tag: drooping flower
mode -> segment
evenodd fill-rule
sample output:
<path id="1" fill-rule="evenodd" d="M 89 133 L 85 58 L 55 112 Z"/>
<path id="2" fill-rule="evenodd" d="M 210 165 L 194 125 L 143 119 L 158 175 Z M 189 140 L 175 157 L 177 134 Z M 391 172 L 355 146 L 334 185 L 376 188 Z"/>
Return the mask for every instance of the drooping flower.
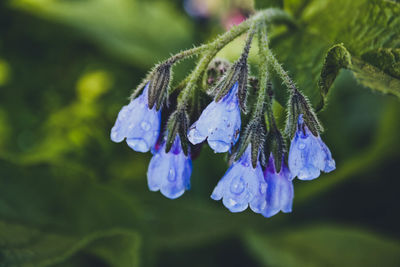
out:
<path id="1" fill-rule="evenodd" d="M 138 97 L 122 108 L 118 115 L 116 122 L 111 131 L 111 140 L 115 142 L 121 142 L 126 138 L 127 144 L 134 150 L 140 152 L 148 152 L 155 144 L 158 138 L 160 132 L 161 110 L 157 111 L 155 106 L 151 109 L 149 109 L 148 102 L 148 90 L 149 84 L 146 84 L 142 94 Z"/>
<path id="2" fill-rule="evenodd" d="M 177 136 L 171 149 L 167 154 L 165 151 L 165 142 L 161 145 L 159 149 L 154 151 L 154 154 L 149 165 L 147 174 L 148 186 L 151 191 L 156 191 L 160 190 L 161 193 L 168 198 L 175 199 L 181 196 L 184 192 L 190 188 L 190 178 L 192 170 L 192 164 L 190 156 L 186 156 L 182 150 L 180 138 Z"/>
<path id="3" fill-rule="evenodd" d="M 314 136 L 304 122 L 302 113 L 300 114 L 298 120 L 296 133 L 291 142 L 288 162 L 290 171 L 292 175 L 292 178 L 297 177 L 302 180 L 311 180 L 319 177 L 320 171 L 329 172 L 335 169 L 335 162 L 329 149 L 321 139 L 320 136 Z"/>
<path id="4" fill-rule="evenodd" d="M 268 184 L 266 197 L 267 203 L 266 208 L 262 211 L 262 215 L 266 217 L 270 217 L 276 214 L 280 211 L 287 213 L 292 211 L 292 205 L 294 194 L 293 184 L 291 177 L 290 172 L 284 161 L 282 162 L 281 169 L 279 173 L 276 172 L 273 155 L 271 153 L 268 164 L 264 172 L 264 177 L 267 184 Z"/>
<path id="5" fill-rule="evenodd" d="M 197 121 L 189 128 L 188 137 L 189 141 L 193 144 L 198 144 L 207 139 L 209 146 L 217 153 L 221 153 L 226 152 L 230 149 L 232 145 L 236 143 L 239 137 L 239 133 L 241 125 L 240 111 L 237 94 L 238 90 L 238 83 L 236 82 L 232 87 L 226 96 L 217 102 L 213 101 L 206 107 Z"/>
<path id="6" fill-rule="evenodd" d="M 222 199 L 224 205 L 232 212 L 240 212 L 245 210 L 249 206 L 255 213 L 261 213 L 266 207 L 266 197 L 267 183 L 265 182 L 260 163 L 258 161 L 256 168 L 253 168 L 251 162 L 251 145 L 249 145 L 239 161 L 233 163 L 219 182 L 215 188 L 211 196 L 212 199 L 217 200 Z"/>

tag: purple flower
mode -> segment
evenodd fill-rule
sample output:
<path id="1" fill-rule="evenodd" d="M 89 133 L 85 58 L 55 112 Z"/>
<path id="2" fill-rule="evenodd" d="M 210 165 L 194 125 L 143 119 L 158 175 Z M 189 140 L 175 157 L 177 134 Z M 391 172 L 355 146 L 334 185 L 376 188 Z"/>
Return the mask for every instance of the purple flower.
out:
<path id="1" fill-rule="evenodd" d="M 267 184 L 264 179 L 263 173 L 259 162 L 257 162 L 256 168 L 253 168 L 251 162 L 251 145 L 249 145 L 242 157 L 231 165 L 212 193 L 211 198 L 215 200 L 223 199 L 223 204 L 232 212 L 240 212 L 245 210 L 249 206 L 255 213 L 260 213 L 266 208 L 266 196 Z"/>
<path id="2" fill-rule="evenodd" d="M 239 133 L 241 125 L 240 109 L 238 103 L 238 99 L 237 95 L 238 89 L 238 83 L 236 82 L 225 97 L 218 102 L 213 101 L 206 107 L 197 121 L 189 128 L 188 137 L 189 141 L 193 144 L 198 144 L 207 139 L 209 146 L 217 153 L 221 153 L 226 152 L 230 149 L 232 145 L 236 143 L 239 137 Z"/>
<path id="3" fill-rule="evenodd" d="M 266 195 L 267 204 L 266 208 L 262 211 L 262 215 L 266 217 L 270 217 L 276 214 L 280 211 L 287 213 L 292 211 L 292 205 L 294 194 L 293 184 L 291 178 L 290 171 L 283 160 L 281 169 L 279 173 L 276 172 L 273 155 L 271 155 L 266 169 L 264 173 L 265 180 L 268 185 L 267 190 L 267 197 Z"/>
<path id="4" fill-rule="evenodd" d="M 335 169 L 335 162 L 329 149 L 321 139 L 320 136 L 314 136 L 305 124 L 303 119 L 303 115 L 301 113 L 298 119 L 297 130 L 290 146 L 288 164 L 289 162 L 289 168 L 293 178 L 297 176 L 300 180 L 311 180 L 319 177 L 320 171 L 329 172 Z"/>
<path id="5" fill-rule="evenodd" d="M 161 111 L 156 111 L 157 108 L 149 109 L 148 104 L 148 88 L 149 84 L 147 84 L 144 89 L 141 95 L 122 108 L 118 115 L 116 122 L 111 131 L 111 140 L 115 142 L 121 142 L 126 138 L 127 144 L 134 150 L 140 152 L 148 152 L 155 144 L 158 138 L 160 131 Z"/>
<path id="6" fill-rule="evenodd" d="M 177 136 L 171 149 L 167 154 L 165 151 L 165 142 L 154 154 L 149 165 L 147 174 L 148 186 L 151 191 L 156 191 L 160 190 L 162 194 L 168 198 L 173 199 L 180 197 L 184 192 L 186 190 L 190 188 L 190 178 L 192 170 L 192 164 L 190 156 L 186 156 L 182 150 L 179 136 Z"/>

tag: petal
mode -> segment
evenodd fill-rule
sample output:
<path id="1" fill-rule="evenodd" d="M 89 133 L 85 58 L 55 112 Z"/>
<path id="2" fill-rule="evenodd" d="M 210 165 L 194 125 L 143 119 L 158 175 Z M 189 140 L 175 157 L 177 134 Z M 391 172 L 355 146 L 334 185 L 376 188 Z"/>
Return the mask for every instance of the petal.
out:
<path id="1" fill-rule="evenodd" d="M 248 163 L 250 150 L 249 147 L 238 162 L 233 163 L 231 167 L 229 168 L 212 193 L 211 198 L 215 200 L 220 200 L 222 197 L 223 204 L 232 212 L 240 212 L 245 210 L 250 204 L 250 208 L 255 212 L 259 213 L 266 207 L 266 191 L 267 185 L 265 182 L 260 164 L 258 164 L 256 168 L 253 168 L 249 162 Z"/>
<path id="2" fill-rule="evenodd" d="M 250 168 L 254 174 L 256 179 L 250 183 L 249 181 L 249 187 L 252 186 L 253 188 L 252 193 L 254 194 L 252 199 L 250 202 L 250 208 L 256 213 L 260 213 L 266 208 L 267 204 L 267 199 L 266 201 L 267 194 L 267 190 L 268 186 L 264 179 L 264 176 L 260 165 L 258 164 L 255 170 L 251 166 Z"/>
<path id="3" fill-rule="evenodd" d="M 160 130 L 161 115 L 161 111 L 157 111 L 154 107 L 151 111 L 147 104 L 147 97 L 148 85 L 146 85 L 142 94 L 135 99 L 131 101 L 129 105 L 123 107 L 119 113 L 115 124 L 111 131 L 111 139 L 116 142 L 120 142 L 126 138 L 127 138 L 127 144 L 136 151 L 143 152 L 149 151 L 155 144 L 158 138 Z"/>
<path id="4" fill-rule="evenodd" d="M 120 142 L 124 140 L 126 136 L 129 127 L 134 127 L 130 125 L 135 125 L 137 122 L 139 117 L 144 116 L 141 114 L 142 110 L 140 107 L 140 99 L 138 98 L 133 100 L 129 103 L 129 104 L 123 107 L 120 111 L 117 117 L 117 119 L 111 131 L 111 140 L 115 142 Z M 137 114 L 134 117 L 133 114 Z"/>
<path id="5" fill-rule="evenodd" d="M 191 160 L 188 158 L 182 152 L 179 154 L 171 154 L 170 159 L 170 168 L 168 171 L 167 179 L 164 180 L 160 190 L 163 195 L 171 199 L 175 199 L 181 196 L 185 191 L 185 190 L 190 188 L 190 177 L 192 168 L 191 165 Z"/>
<path id="6" fill-rule="evenodd" d="M 151 160 L 149 166 L 147 175 L 148 177 L 148 186 L 151 191 L 156 191 L 160 190 L 161 193 L 168 198 L 173 199 L 180 197 L 185 191 L 190 188 L 190 178 L 192 170 L 192 165 L 190 157 L 185 156 L 182 150 L 177 154 L 171 152 L 165 153 L 165 142 Z M 180 143 L 178 136 L 175 143 Z"/>
<path id="7" fill-rule="evenodd" d="M 226 180 L 225 184 L 223 200 L 223 204 L 232 212 L 240 212 L 246 209 L 248 205 L 247 189 L 246 191 L 247 186 L 246 182 L 243 176 L 245 169 L 239 164 L 234 164 L 233 168 L 230 169 L 226 176 L 224 176 Z"/>
<path id="8" fill-rule="evenodd" d="M 203 142 L 207 137 L 210 147 L 217 153 L 227 152 L 230 148 L 238 139 L 238 134 L 241 126 L 240 109 L 238 105 L 237 92 L 237 84 L 235 84 L 228 95 L 218 102 L 213 101 L 205 108 L 197 121 L 189 128 L 188 137 L 189 141 L 193 144 L 197 144 Z"/>
<path id="9" fill-rule="evenodd" d="M 207 134 L 204 133 L 204 131 L 201 131 L 197 129 L 197 122 L 195 122 L 189 129 L 187 136 L 189 141 L 194 145 L 198 144 L 202 142 L 207 138 Z"/>
<path id="10" fill-rule="evenodd" d="M 158 138 L 160 130 L 161 112 L 154 109 L 150 110 L 145 106 L 146 111 L 142 113 L 143 115 L 140 121 L 139 121 L 128 130 L 127 135 L 127 142 L 130 147 L 136 151 L 142 152 L 146 152 L 150 150 L 155 144 Z"/>
<path id="11" fill-rule="evenodd" d="M 288 168 L 283 165 L 282 169 L 280 173 L 271 172 L 268 168 L 265 173 L 265 179 L 268 185 L 267 192 L 267 207 L 262 214 L 266 217 L 270 217 L 276 214 L 280 211 L 287 212 L 291 212 L 294 193 L 293 185 L 288 172 L 284 170 Z"/>
<path id="12" fill-rule="evenodd" d="M 322 170 L 325 172 L 330 172 L 336 169 L 336 166 L 335 161 L 332 157 L 331 153 L 329 149 L 326 145 L 322 140 L 323 139 L 319 139 L 320 144 L 323 152 L 324 152 L 325 156 L 324 162 L 325 160 L 325 165 Z"/>
<path id="13" fill-rule="evenodd" d="M 300 131 L 297 132 L 293 140 L 292 140 L 289 152 L 289 159 L 288 161 L 291 174 L 293 179 L 296 175 L 300 180 L 311 180 L 316 178 L 320 176 L 320 171 L 324 165 L 324 154 L 322 151 L 320 144 L 318 140 L 319 137 L 315 137 L 306 126 L 306 133 L 305 135 Z"/>
<path id="14" fill-rule="evenodd" d="M 161 186 L 162 185 L 164 180 L 167 179 L 168 172 L 170 168 L 170 162 L 169 157 L 165 152 L 163 146 L 152 158 L 149 165 L 147 174 L 148 186 L 151 191 L 156 191 L 160 190 Z"/>

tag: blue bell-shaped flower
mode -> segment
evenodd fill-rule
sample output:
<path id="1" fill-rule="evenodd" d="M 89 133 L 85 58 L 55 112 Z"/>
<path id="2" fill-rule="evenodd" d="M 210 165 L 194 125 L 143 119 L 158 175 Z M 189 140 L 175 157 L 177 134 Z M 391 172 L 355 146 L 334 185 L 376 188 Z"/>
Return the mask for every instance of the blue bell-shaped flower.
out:
<path id="1" fill-rule="evenodd" d="M 266 208 L 262 211 L 262 215 L 266 217 L 270 217 L 276 214 L 280 211 L 287 213 L 292 212 L 292 206 L 294 194 L 294 190 L 290 172 L 284 161 L 282 161 L 281 169 L 279 173 L 276 172 L 273 155 L 271 153 L 268 164 L 264 172 L 264 176 L 265 180 L 268 185 L 266 198 L 267 204 Z"/>
<path id="2" fill-rule="evenodd" d="M 155 145 L 160 133 L 161 111 L 157 111 L 155 106 L 151 109 L 149 109 L 148 102 L 148 90 L 149 84 L 146 85 L 141 95 L 122 108 L 118 115 L 116 122 L 111 131 L 111 140 L 115 142 L 121 142 L 126 138 L 127 144 L 134 150 L 140 152 L 148 152 Z"/>
<path id="3" fill-rule="evenodd" d="M 182 150 L 179 136 L 177 136 L 171 149 L 167 154 L 165 151 L 165 141 L 158 150 L 154 151 L 154 155 L 151 160 L 149 165 L 147 174 L 148 186 L 151 191 L 156 191 L 160 190 L 161 193 L 168 198 L 173 199 L 180 197 L 184 192 L 190 188 L 190 178 L 192 170 L 192 164 L 190 156 L 186 156 Z"/>
<path id="4" fill-rule="evenodd" d="M 304 122 L 302 113 L 300 114 L 298 120 L 296 133 L 291 142 L 288 161 L 290 171 L 293 178 L 297 176 L 301 180 L 311 180 L 319 177 L 320 171 L 329 172 L 335 169 L 335 162 L 329 149 L 321 139 L 320 136 L 314 136 Z"/>
<path id="5" fill-rule="evenodd" d="M 260 163 L 258 161 L 256 168 L 253 168 L 251 161 L 251 145 L 249 145 L 245 152 L 239 160 L 231 165 L 223 177 L 216 186 L 211 196 L 212 199 L 217 200 L 222 199 L 224 205 L 232 212 L 240 212 L 245 210 L 249 206 L 255 213 L 261 213 L 266 207 L 266 197 L 267 183 L 265 182 Z"/>
<path id="6" fill-rule="evenodd" d="M 206 107 L 197 121 L 189 128 L 188 135 L 188 139 L 193 145 L 198 144 L 207 139 L 209 146 L 217 153 L 226 152 L 238 141 L 241 124 L 240 110 L 237 93 L 238 93 L 238 81 L 232 87 L 226 96 L 217 102 L 213 101 Z"/>

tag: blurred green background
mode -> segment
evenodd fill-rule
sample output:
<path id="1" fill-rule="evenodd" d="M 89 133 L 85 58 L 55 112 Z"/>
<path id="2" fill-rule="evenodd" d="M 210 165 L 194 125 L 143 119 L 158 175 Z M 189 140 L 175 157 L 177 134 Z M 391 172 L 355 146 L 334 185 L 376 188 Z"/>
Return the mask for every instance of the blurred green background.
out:
<path id="1" fill-rule="evenodd" d="M 110 142 L 109 134 L 119 109 L 126 104 L 130 93 L 154 64 L 179 51 L 210 40 L 252 10 L 254 2 L 246 0 L 231 1 L 81 0 L 14 0 L 0 2 L 0 266 L 400 266 L 399 161 L 400 104 L 395 96 L 381 94 L 382 85 L 388 90 L 399 91 L 400 57 L 395 60 L 392 71 L 378 62 L 371 62 L 387 80 L 368 89 L 368 81 L 348 70 L 342 70 L 331 91 L 328 105 L 319 115 L 326 128 L 324 138 L 337 162 L 337 170 L 310 182 L 295 181 L 294 213 L 277 215 L 268 219 L 248 211 L 233 215 L 221 204 L 208 197 L 228 166 L 223 156 L 213 154 L 206 146 L 195 161 L 191 180 L 193 188 L 177 200 L 170 200 L 147 189 L 146 173 L 150 155 L 137 153 L 124 144 Z M 300 28 L 292 31 L 284 27 L 275 27 L 271 39 L 271 45 L 277 56 L 312 100 L 319 95 L 317 83 L 324 57 L 329 47 L 342 42 L 353 55 L 362 59 L 365 52 L 380 48 L 400 49 L 399 4 L 394 1 L 332 1 L 256 1 L 256 7 L 276 6 L 284 8 L 300 22 Z M 220 53 L 232 60 L 239 54 L 243 39 L 239 39 Z M 194 61 L 188 61 L 175 67 L 175 81 L 182 78 Z"/>

